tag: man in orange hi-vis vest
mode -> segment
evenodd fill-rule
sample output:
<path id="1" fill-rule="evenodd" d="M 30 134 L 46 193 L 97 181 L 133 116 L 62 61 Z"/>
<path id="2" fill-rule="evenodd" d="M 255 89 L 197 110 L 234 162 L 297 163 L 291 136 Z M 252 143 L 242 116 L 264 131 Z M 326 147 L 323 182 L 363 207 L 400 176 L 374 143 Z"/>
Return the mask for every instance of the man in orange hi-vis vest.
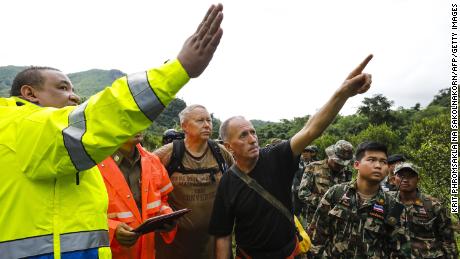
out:
<path id="1" fill-rule="evenodd" d="M 113 258 L 130 258 L 151 259 L 155 258 L 154 232 L 142 236 L 132 231 L 148 218 L 159 215 L 171 213 L 172 211 L 167 202 L 167 194 L 171 192 L 173 188 L 166 170 L 157 156 L 148 152 L 139 144 L 142 139 L 142 134 L 138 134 L 125 143 L 112 155 L 98 165 L 103 177 L 107 190 L 109 198 L 108 214 L 110 242 Z M 166 244 L 171 243 L 175 237 L 176 229 L 173 224 L 165 224 L 155 232 L 160 232 Z"/>

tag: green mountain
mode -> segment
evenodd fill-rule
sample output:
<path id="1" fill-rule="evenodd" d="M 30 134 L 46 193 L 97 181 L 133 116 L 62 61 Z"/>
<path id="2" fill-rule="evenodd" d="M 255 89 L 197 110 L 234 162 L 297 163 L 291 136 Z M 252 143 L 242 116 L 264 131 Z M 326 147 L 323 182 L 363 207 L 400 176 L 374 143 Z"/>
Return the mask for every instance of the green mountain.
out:
<path id="1" fill-rule="evenodd" d="M 20 66 L 3 66 L 5 67 L 0 67 L 0 97 L 8 97 L 9 93 L 13 80 L 17 73 L 18 73 L 24 69 L 26 67 Z"/>
<path id="2" fill-rule="evenodd" d="M 69 77 L 74 86 L 75 90 L 77 94 L 83 97 L 89 97 L 95 93 L 100 91 L 106 87 L 111 85 L 113 81 L 121 77 L 127 75 L 119 70 L 112 69 L 112 70 L 91 69 L 91 70 L 80 72 L 68 74 Z"/>

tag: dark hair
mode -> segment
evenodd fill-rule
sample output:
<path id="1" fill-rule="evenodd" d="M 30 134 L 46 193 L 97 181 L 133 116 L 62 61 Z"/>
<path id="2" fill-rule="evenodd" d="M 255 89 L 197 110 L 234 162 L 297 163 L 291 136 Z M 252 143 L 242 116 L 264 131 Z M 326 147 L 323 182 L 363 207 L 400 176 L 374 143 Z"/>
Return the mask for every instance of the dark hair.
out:
<path id="1" fill-rule="evenodd" d="M 381 143 L 373 141 L 365 141 L 367 142 L 360 143 L 356 149 L 355 158 L 358 162 L 360 160 L 363 158 L 366 151 L 379 151 L 385 153 L 386 156 L 388 156 L 387 150 L 387 146 Z"/>
<path id="2" fill-rule="evenodd" d="M 388 157 L 387 161 L 389 165 L 394 164 L 398 162 L 404 162 L 406 161 L 406 157 L 405 159 L 404 155 L 400 154 L 393 154 Z"/>
<path id="3" fill-rule="evenodd" d="M 44 78 L 41 72 L 41 71 L 48 70 L 58 71 L 61 72 L 61 71 L 55 68 L 49 67 L 35 66 L 31 66 L 18 73 L 14 79 L 11 88 L 10 92 L 10 96 L 21 96 L 21 87 L 24 85 L 29 85 L 33 87 L 37 87 L 38 88 L 42 86 L 44 82 Z"/>

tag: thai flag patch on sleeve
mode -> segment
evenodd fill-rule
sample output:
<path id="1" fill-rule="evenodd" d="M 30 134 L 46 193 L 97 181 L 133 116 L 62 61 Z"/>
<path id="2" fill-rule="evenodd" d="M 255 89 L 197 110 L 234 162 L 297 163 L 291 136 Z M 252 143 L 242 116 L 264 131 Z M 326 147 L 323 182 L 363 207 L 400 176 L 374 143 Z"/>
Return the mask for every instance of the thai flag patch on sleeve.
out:
<path id="1" fill-rule="evenodd" d="M 378 204 L 374 204 L 373 209 L 373 210 L 377 212 L 382 213 L 384 212 L 383 206 Z"/>

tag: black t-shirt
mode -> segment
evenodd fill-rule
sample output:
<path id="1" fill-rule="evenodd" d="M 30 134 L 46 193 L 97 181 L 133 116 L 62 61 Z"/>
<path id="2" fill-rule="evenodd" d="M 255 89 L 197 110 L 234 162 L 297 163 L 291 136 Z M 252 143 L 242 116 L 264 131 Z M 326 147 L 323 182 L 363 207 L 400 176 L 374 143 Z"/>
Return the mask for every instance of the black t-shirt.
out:
<path id="1" fill-rule="evenodd" d="M 232 172 L 228 171 L 221 179 L 217 192 L 209 228 L 209 233 L 216 236 L 226 236 L 231 234 L 235 223 L 236 242 L 245 252 L 252 253 L 278 251 L 292 241 L 295 236 L 295 228 L 281 212 L 249 187 Z M 290 145 L 290 141 L 285 141 L 273 147 L 261 149 L 258 161 L 255 167 L 248 175 L 254 179 L 266 190 L 280 201 L 288 210 L 292 211 L 291 187 L 294 174 L 298 168 L 299 156 L 294 158 Z"/>

